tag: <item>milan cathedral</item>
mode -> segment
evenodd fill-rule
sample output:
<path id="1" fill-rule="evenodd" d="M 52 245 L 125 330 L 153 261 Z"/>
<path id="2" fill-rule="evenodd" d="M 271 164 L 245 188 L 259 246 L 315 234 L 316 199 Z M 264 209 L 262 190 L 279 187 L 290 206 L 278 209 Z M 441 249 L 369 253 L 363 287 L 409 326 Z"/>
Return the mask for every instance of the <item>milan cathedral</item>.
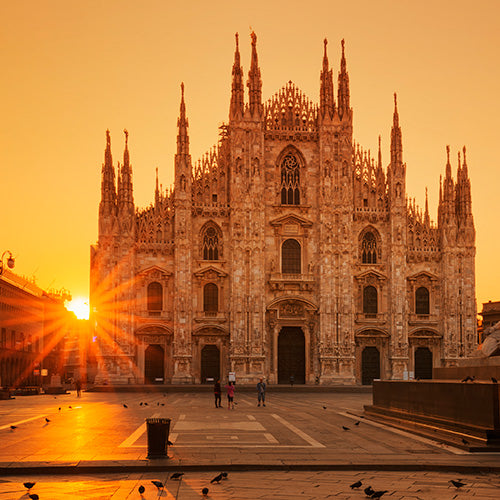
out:
<path id="1" fill-rule="evenodd" d="M 221 129 L 219 143 L 193 165 L 189 151 L 188 123 L 183 86 L 179 114 L 174 186 L 168 190 L 159 189 L 157 173 L 153 204 L 141 209 L 134 204 L 127 131 L 122 165 L 113 165 L 109 130 L 106 139 L 99 209 L 98 243 L 91 247 L 91 307 L 99 350 L 96 384 L 205 383 L 234 373 L 238 383 L 254 383 L 262 376 L 272 383 L 339 384 L 370 384 L 374 378 L 404 379 L 413 377 L 432 378 L 432 367 L 451 366 L 476 349 L 475 258 L 475 231 L 471 207 L 471 191 L 465 148 L 458 155 L 458 167 L 453 178 L 449 147 L 440 188 L 437 224 L 430 219 L 427 200 L 423 211 L 406 194 L 406 167 L 395 95 L 389 161 L 384 166 L 380 144 L 375 156 L 353 140 L 353 119 L 344 44 L 343 40 L 336 97 L 325 39 L 319 91 L 319 105 L 311 101 L 290 81 L 265 103 L 262 99 L 262 83 L 255 36 L 252 32 L 246 99 L 237 35 L 228 121 Z"/>

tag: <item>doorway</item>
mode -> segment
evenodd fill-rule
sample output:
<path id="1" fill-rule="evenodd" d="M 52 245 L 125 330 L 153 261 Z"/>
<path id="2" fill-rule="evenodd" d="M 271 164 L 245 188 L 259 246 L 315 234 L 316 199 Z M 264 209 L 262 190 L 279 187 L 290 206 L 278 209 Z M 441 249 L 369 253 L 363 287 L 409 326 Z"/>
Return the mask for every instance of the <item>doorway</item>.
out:
<path id="1" fill-rule="evenodd" d="M 145 351 L 145 384 L 164 384 L 164 348 L 160 345 L 154 344 L 148 346 Z"/>
<path id="2" fill-rule="evenodd" d="M 201 383 L 207 383 L 207 379 L 213 379 L 208 381 L 208 383 L 212 383 L 220 379 L 220 353 L 219 348 L 215 345 L 205 345 L 201 351 Z"/>
<path id="3" fill-rule="evenodd" d="M 289 384 L 293 375 L 294 383 L 301 384 L 305 384 L 305 340 L 303 332 L 300 327 L 283 327 L 280 332 L 278 338 L 278 384 Z"/>
<path id="4" fill-rule="evenodd" d="M 433 362 L 432 357 L 432 353 L 430 349 L 426 347 L 418 347 L 415 351 L 414 358 L 414 362 L 415 372 L 414 374 L 415 378 L 428 379 L 432 379 L 432 368 Z"/>
<path id="5" fill-rule="evenodd" d="M 362 354 L 362 361 L 361 365 L 362 377 L 362 385 L 371 385 L 374 378 L 375 379 L 380 379 L 380 355 L 379 351 L 376 347 L 372 346 L 368 346 L 363 349 Z"/>

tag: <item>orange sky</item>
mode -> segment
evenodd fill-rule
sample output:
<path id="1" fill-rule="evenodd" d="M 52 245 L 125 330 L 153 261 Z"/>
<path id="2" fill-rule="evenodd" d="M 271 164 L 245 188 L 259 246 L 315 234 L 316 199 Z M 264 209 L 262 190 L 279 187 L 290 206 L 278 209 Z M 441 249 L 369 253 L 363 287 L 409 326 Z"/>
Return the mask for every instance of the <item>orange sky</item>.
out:
<path id="1" fill-rule="evenodd" d="M 500 66 L 498 62 L 500 1 L 459 1 L 325 1 L 257 0 L 250 1 L 88 0 L 80 2 L 63 0 L 0 2 L 0 136 L 1 228 L 0 251 L 11 250 L 16 257 L 16 272 L 35 279 L 41 288 L 67 288 L 75 296 L 88 296 L 89 268 L 89 246 L 96 241 L 101 166 L 105 144 L 105 129 L 110 128 L 114 162 L 123 160 L 123 128 L 128 128 L 136 205 L 142 207 L 153 201 L 155 168 L 159 167 L 160 181 L 165 187 L 172 182 L 180 82 L 184 80 L 193 161 L 217 141 L 218 126 L 227 119 L 235 32 L 239 32 L 244 73 L 249 69 L 250 27 L 256 32 L 265 100 L 291 79 L 309 98 L 317 102 L 324 36 L 329 40 L 329 56 L 335 75 L 339 69 L 340 39 L 345 38 L 356 141 L 375 152 L 381 133 L 384 165 L 388 162 L 393 93 L 397 92 L 407 173 L 407 192 L 422 207 L 427 185 L 432 219 L 436 220 L 439 176 L 445 172 L 445 145 L 451 145 L 454 171 L 458 149 L 466 145 L 477 237 L 477 288 L 478 310 L 486 300 L 500 300 L 500 241 L 497 219 L 500 208 L 500 179 L 497 158 Z"/>

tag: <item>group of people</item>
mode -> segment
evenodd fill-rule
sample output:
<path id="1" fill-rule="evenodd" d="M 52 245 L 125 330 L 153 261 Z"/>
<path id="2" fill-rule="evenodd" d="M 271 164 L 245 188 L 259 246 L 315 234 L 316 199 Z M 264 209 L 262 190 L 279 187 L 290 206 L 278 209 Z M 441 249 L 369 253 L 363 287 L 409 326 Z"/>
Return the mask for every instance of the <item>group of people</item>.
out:
<path id="1" fill-rule="evenodd" d="M 233 409 L 234 411 L 234 401 L 235 385 L 233 381 L 229 381 L 225 386 L 226 391 L 227 395 L 228 406 L 228 410 Z M 266 384 L 261 377 L 260 380 L 257 384 L 256 388 L 257 388 L 258 405 L 260 408 L 261 402 L 264 407 L 266 406 L 265 402 Z M 221 399 L 222 391 L 221 387 L 220 380 L 217 380 L 214 385 L 215 408 L 222 408 Z"/>

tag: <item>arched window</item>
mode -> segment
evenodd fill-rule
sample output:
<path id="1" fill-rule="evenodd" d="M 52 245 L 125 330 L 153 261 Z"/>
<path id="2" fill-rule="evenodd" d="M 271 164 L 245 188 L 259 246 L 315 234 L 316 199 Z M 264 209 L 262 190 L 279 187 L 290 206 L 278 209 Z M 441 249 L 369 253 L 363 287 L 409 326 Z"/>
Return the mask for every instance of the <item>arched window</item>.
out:
<path id="1" fill-rule="evenodd" d="M 366 286 L 363 291 L 363 314 L 377 314 L 378 311 L 377 290 L 374 286 Z"/>
<path id="2" fill-rule="evenodd" d="M 300 244 L 297 240 L 293 239 L 287 239 L 282 246 L 282 274 L 301 274 L 301 248 Z"/>
<path id="3" fill-rule="evenodd" d="M 415 310 L 416 314 L 425 315 L 430 314 L 429 293 L 428 289 L 425 287 L 419 287 L 415 293 Z"/>
<path id="4" fill-rule="evenodd" d="M 288 152 L 284 157 L 281 163 L 281 204 L 292 205 L 300 205 L 300 167 L 296 157 L 292 154 Z"/>
<path id="5" fill-rule="evenodd" d="M 218 312 L 218 286 L 212 283 L 209 283 L 204 286 L 203 293 L 203 312 Z"/>
<path id="6" fill-rule="evenodd" d="M 362 263 L 365 264 L 375 264 L 377 261 L 377 244 L 375 236 L 372 232 L 369 231 L 364 234 L 361 245 L 361 249 Z"/>
<path id="7" fill-rule="evenodd" d="M 208 226 L 205 230 L 203 234 L 203 260 L 219 260 L 219 238 L 217 229 L 213 226 Z"/>
<path id="8" fill-rule="evenodd" d="M 149 312 L 154 314 L 158 314 L 162 311 L 163 305 L 163 288 L 161 284 L 157 282 L 153 282 L 148 285 L 147 292 L 147 308 Z"/>

